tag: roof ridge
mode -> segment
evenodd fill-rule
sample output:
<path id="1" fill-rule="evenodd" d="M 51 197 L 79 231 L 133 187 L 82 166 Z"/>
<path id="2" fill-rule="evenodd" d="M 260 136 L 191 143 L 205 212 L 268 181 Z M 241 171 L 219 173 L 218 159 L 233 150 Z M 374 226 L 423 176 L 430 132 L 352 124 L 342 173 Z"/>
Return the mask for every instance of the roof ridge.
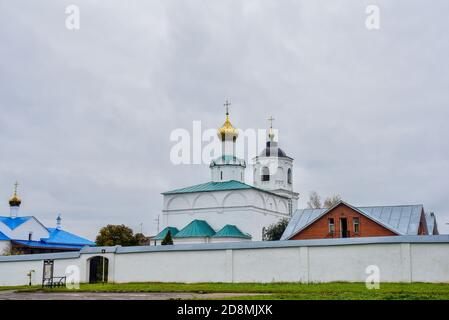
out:
<path id="1" fill-rule="evenodd" d="M 205 220 L 202 220 L 197 219 L 193 220 L 184 227 L 174 236 L 175 238 L 202 237 L 208 237 L 213 236 L 216 232 L 209 223 Z M 193 222 L 199 222 L 202 224 L 195 223 Z M 193 229 L 194 233 L 191 233 Z"/>
<path id="2" fill-rule="evenodd" d="M 250 234 L 244 232 L 239 228 L 235 225 L 230 224 L 226 224 L 213 235 L 212 237 L 216 238 L 225 237 L 231 237 L 246 238 L 250 239 L 252 238 Z M 230 233 L 226 234 L 226 230 L 229 230 Z M 230 232 L 234 232 L 234 234 L 233 234 Z"/>
<path id="3" fill-rule="evenodd" d="M 422 204 L 403 204 L 401 205 L 379 205 L 363 206 L 355 206 L 358 208 L 364 208 L 381 207 L 401 207 L 418 206 L 425 206 Z"/>
<path id="4" fill-rule="evenodd" d="M 176 189 L 167 191 L 162 193 L 164 195 L 174 194 L 179 193 L 186 193 L 205 192 L 220 191 L 233 190 L 233 188 L 226 189 L 208 190 L 193 190 L 191 189 L 196 188 L 209 185 L 223 185 L 232 183 L 236 183 L 239 185 L 248 189 L 252 189 L 267 193 L 281 197 L 285 198 L 287 197 L 270 191 L 269 190 L 265 190 L 243 182 L 236 180 L 228 180 L 226 181 L 211 181 L 181 188 Z M 236 188 L 237 191 L 240 188 Z"/>

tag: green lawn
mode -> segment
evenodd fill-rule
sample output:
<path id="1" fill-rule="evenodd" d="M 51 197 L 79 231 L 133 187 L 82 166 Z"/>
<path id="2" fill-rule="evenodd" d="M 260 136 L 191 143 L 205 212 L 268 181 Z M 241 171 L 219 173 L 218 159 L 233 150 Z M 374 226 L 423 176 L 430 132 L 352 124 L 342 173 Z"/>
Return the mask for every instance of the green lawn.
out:
<path id="1" fill-rule="evenodd" d="M 31 288 L 35 289 L 37 287 L 23 286 L 0 286 L 0 291 L 17 290 L 15 291 L 25 290 L 29 290 Z"/>
<path id="2" fill-rule="evenodd" d="M 440 299 L 449 300 L 449 284 L 441 284 L 419 283 L 408 284 L 400 283 L 389 283 L 381 284 L 379 290 L 368 290 L 363 283 L 329 283 L 315 284 L 281 283 L 260 284 L 254 283 L 196 283 L 192 284 L 170 283 L 128 283 L 126 284 L 81 284 L 79 291 L 104 292 L 194 292 L 207 293 L 211 292 L 232 293 L 260 293 L 265 295 L 240 296 L 235 299 L 298 299 L 302 300 L 331 299 L 365 299 L 373 300 L 382 299 L 390 300 L 431 299 Z M 57 288 L 55 289 L 45 289 L 45 291 L 71 291 L 65 288 Z M 40 290 L 40 288 L 34 287 L 29 287 L 30 290 Z M 25 290 L 22 286 L 19 290 Z"/>

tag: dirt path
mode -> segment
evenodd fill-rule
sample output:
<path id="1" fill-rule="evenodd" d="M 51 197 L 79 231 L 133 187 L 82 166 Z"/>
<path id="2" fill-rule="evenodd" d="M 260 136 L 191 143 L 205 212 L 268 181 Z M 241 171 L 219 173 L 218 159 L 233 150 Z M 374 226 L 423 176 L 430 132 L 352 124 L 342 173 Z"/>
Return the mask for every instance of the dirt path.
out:
<path id="1" fill-rule="evenodd" d="M 11 290 L 12 291 L 0 291 L 0 300 L 158 300 L 181 299 L 217 299 L 230 297 L 254 295 L 256 294 L 240 293 L 188 293 L 164 292 L 142 293 L 135 292 L 123 293 L 111 293 L 89 292 L 19 292 Z"/>

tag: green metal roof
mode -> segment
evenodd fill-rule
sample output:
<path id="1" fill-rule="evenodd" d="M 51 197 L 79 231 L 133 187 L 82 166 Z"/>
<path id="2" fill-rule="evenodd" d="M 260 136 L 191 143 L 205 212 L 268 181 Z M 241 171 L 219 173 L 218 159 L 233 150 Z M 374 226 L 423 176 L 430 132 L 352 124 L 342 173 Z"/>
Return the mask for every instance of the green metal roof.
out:
<path id="1" fill-rule="evenodd" d="M 163 240 L 169 231 L 170 231 L 172 237 L 173 237 L 180 231 L 175 227 L 166 227 L 159 233 L 154 237 L 154 240 Z"/>
<path id="2" fill-rule="evenodd" d="M 210 237 L 214 235 L 215 233 L 214 229 L 205 221 L 203 220 L 194 220 L 178 232 L 174 237 L 175 238 L 182 238 L 203 237 Z"/>
<path id="3" fill-rule="evenodd" d="M 173 194 L 185 193 L 202 192 L 212 191 L 235 190 L 250 189 L 255 188 L 244 183 L 233 180 L 228 181 L 220 182 L 210 182 L 196 185 L 184 188 L 168 191 L 163 193 L 164 195 Z"/>
<path id="4" fill-rule="evenodd" d="M 251 235 L 244 233 L 234 225 L 228 225 L 230 224 L 226 225 L 213 236 L 215 238 L 240 238 L 251 239 Z"/>
<path id="5" fill-rule="evenodd" d="M 209 182 L 188 187 L 169 191 L 162 193 L 163 195 L 178 194 L 186 193 L 203 192 L 217 191 L 236 190 L 253 189 L 264 192 L 284 198 L 288 198 L 288 197 L 278 194 L 243 183 L 235 180 L 228 180 L 230 181 L 216 182 Z"/>

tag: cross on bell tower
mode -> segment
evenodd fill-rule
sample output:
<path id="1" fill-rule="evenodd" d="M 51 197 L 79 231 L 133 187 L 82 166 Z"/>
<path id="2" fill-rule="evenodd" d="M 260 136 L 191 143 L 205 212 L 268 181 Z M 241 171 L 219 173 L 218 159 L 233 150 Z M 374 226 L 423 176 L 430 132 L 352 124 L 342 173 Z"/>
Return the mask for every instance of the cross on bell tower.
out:
<path id="1" fill-rule="evenodd" d="M 273 125 L 273 121 L 275 120 L 271 115 L 269 119 L 268 117 L 268 121 L 270 122 L 270 126 L 268 136 L 270 141 L 273 141 L 274 139 Z"/>

